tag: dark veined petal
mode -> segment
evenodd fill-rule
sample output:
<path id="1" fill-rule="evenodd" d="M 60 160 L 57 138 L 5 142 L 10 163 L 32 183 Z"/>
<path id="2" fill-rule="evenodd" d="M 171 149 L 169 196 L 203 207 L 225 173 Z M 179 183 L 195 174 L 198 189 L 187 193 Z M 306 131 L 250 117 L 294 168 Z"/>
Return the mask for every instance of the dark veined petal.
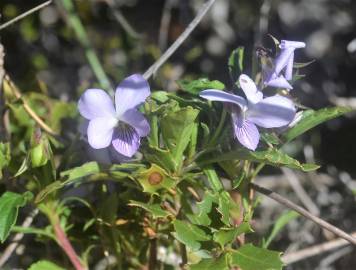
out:
<path id="1" fill-rule="evenodd" d="M 91 120 L 89 123 L 87 132 L 89 145 L 93 148 L 95 149 L 99 149 L 107 147 L 110 145 L 115 127 L 117 123 L 116 119 L 112 117 L 99 117 L 101 118 L 96 118 Z"/>
<path id="2" fill-rule="evenodd" d="M 220 90 L 212 89 L 206 89 L 208 90 L 201 91 L 199 95 L 201 95 L 199 96 L 208 100 L 215 101 L 219 101 L 224 102 L 233 103 L 237 105 L 243 110 L 246 106 L 247 104 L 245 99 L 239 96 L 228 93 Z"/>
<path id="3" fill-rule="evenodd" d="M 232 122 L 235 135 L 235 136 L 242 145 L 249 149 L 254 151 L 256 149 L 259 142 L 260 136 L 259 132 L 255 124 L 248 120 L 241 117 L 241 115 L 232 113 L 231 115 L 232 117 Z"/>
<path id="4" fill-rule="evenodd" d="M 147 81 L 143 77 L 142 75 L 138 74 L 133 74 L 122 81 L 118 86 L 115 93 L 115 101 L 116 113 L 119 118 L 123 114 L 128 110 L 136 107 L 143 103 L 150 94 L 150 87 Z"/>
<path id="5" fill-rule="evenodd" d="M 261 127 L 268 128 L 282 127 L 287 125 L 294 119 L 296 111 L 295 107 L 292 101 L 288 98 L 279 95 L 275 95 L 264 99 L 260 102 L 250 107 L 246 113 L 246 118 L 250 121 Z"/>
<path id="6" fill-rule="evenodd" d="M 248 76 L 244 74 L 241 74 L 239 78 L 239 83 L 242 89 L 245 94 L 248 101 L 249 102 L 255 104 L 253 103 L 257 103 L 263 99 L 263 93 L 257 89 L 256 85 L 252 79 Z"/>
<path id="7" fill-rule="evenodd" d="M 118 124 L 120 125 L 116 131 L 115 132 L 113 141 L 112 139 L 112 144 L 116 151 L 123 155 L 127 157 L 132 157 L 137 151 L 140 145 L 140 137 L 139 135 L 134 128 L 126 124 Z"/>
<path id="8" fill-rule="evenodd" d="M 136 109 L 131 109 L 127 111 L 120 117 L 120 120 L 128 124 L 134 128 L 139 135 L 140 137 L 144 137 L 148 135 L 150 132 L 150 126 L 148 122 L 142 113 Z"/>
<path id="9" fill-rule="evenodd" d="M 81 115 L 85 118 L 89 120 L 100 117 L 115 117 L 115 111 L 112 99 L 106 92 L 100 89 L 88 89 L 83 93 L 78 102 L 78 109 Z"/>

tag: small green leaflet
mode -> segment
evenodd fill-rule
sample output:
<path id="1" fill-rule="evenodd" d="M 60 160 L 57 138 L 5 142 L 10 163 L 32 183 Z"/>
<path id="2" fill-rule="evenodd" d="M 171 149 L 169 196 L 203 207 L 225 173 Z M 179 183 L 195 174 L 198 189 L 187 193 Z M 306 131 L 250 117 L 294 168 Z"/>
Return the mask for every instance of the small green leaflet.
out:
<path id="1" fill-rule="evenodd" d="M 145 210 L 151 214 L 152 214 L 152 217 L 156 219 L 159 218 L 165 218 L 171 215 L 170 213 L 162 209 L 159 204 L 149 204 L 132 200 L 131 200 L 129 204 L 127 205 L 132 206 L 139 207 Z"/>
<path id="2" fill-rule="evenodd" d="M 230 251 L 231 259 L 231 265 L 235 267 L 239 267 L 243 270 L 281 270 L 283 265 L 280 256 L 280 252 L 273 251 L 253 246 L 252 244 L 246 244 L 240 248 L 235 251 Z"/>
<path id="3" fill-rule="evenodd" d="M 4 242 L 8 236 L 12 227 L 15 225 L 17 219 L 18 213 L 19 208 L 24 206 L 28 201 L 32 199 L 33 195 L 29 192 L 25 192 L 24 194 L 20 194 L 11 192 L 5 192 L 0 198 L 0 241 Z"/>
<path id="4" fill-rule="evenodd" d="M 232 52 L 229 57 L 228 61 L 228 65 L 231 78 L 233 79 L 234 83 L 238 80 L 239 76 L 242 74 L 243 70 L 244 51 L 244 47 L 241 46 L 232 51 Z"/>
<path id="5" fill-rule="evenodd" d="M 33 264 L 32 264 L 28 270 L 65 270 L 64 268 L 60 267 L 57 265 L 49 261 L 43 260 L 37 262 Z"/>
<path id="6" fill-rule="evenodd" d="M 288 142 L 294 139 L 307 131 L 312 128 L 322 123 L 352 111 L 352 108 L 346 107 L 332 107 L 330 108 L 326 108 L 315 111 L 313 110 L 307 110 L 303 112 L 301 120 L 294 126 L 284 133 L 282 137 L 284 141 Z"/>
<path id="7" fill-rule="evenodd" d="M 61 177 L 66 177 L 66 183 L 67 183 L 73 180 L 87 176 L 97 173 L 101 172 L 100 171 L 99 164 L 98 166 L 97 162 L 89 162 L 82 165 L 83 166 L 76 167 L 72 169 L 65 171 L 60 174 Z"/>
<path id="8" fill-rule="evenodd" d="M 189 93 L 194 95 L 198 95 L 202 90 L 211 89 L 216 89 L 221 90 L 225 89 L 225 85 L 221 82 L 216 80 L 212 81 L 209 80 L 205 78 L 201 78 L 203 79 L 192 80 L 194 81 L 188 80 L 181 80 L 177 81 L 177 83 L 182 90 Z"/>
<path id="9" fill-rule="evenodd" d="M 10 152 L 10 144 L 8 143 L 2 143 L 1 141 L 0 146 L 0 177 L 2 177 L 2 169 L 9 165 L 11 157 Z"/>
<path id="10" fill-rule="evenodd" d="M 201 229 L 197 226 L 192 224 L 185 221 L 175 220 L 173 224 L 175 231 L 173 235 L 176 239 L 185 245 L 192 251 L 196 251 L 200 249 L 201 247 L 201 243 L 199 242 L 205 241 L 209 241 L 211 238 L 205 231 Z"/>
<path id="11" fill-rule="evenodd" d="M 221 229 L 215 233 L 213 238 L 215 242 L 219 243 L 219 244 L 223 249 L 226 244 L 227 244 L 231 243 L 236 240 L 236 239 L 240 234 L 245 233 L 253 232 L 253 231 L 248 222 L 242 222 L 239 227 L 235 228 Z"/>
<path id="12" fill-rule="evenodd" d="M 202 259 L 198 264 L 192 265 L 188 268 L 191 270 L 227 270 L 229 269 L 228 264 L 228 257 L 229 256 L 223 255 L 216 259 L 215 258 L 211 259 Z"/>

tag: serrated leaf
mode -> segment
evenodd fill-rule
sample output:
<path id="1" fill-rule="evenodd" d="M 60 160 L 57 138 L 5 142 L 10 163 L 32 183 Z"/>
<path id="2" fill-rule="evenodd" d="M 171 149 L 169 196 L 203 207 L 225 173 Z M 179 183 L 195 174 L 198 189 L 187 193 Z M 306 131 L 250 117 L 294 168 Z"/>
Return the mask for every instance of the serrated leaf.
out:
<path id="1" fill-rule="evenodd" d="M 240 248 L 235 251 L 230 251 L 231 259 L 231 265 L 235 267 L 239 267 L 243 270 L 281 270 L 283 265 L 280 256 L 280 252 L 273 251 L 253 246 L 252 244 L 246 244 Z"/>
<path id="2" fill-rule="evenodd" d="M 244 47 L 240 46 L 231 52 L 231 53 L 228 60 L 228 64 L 230 75 L 234 82 L 235 83 L 238 79 L 238 78 L 243 71 L 243 67 L 244 51 Z"/>
<path id="3" fill-rule="evenodd" d="M 216 209 L 220 212 L 221 216 L 221 220 L 225 225 L 230 226 L 231 224 L 232 219 L 236 219 L 238 218 L 240 214 L 240 210 L 238 205 L 233 201 L 228 192 L 224 191 L 222 191 L 219 195 L 218 204 L 218 208 Z"/>
<path id="4" fill-rule="evenodd" d="M 65 270 L 65 269 L 49 261 L 43 260 L 41 260 L 31 265 L 28 270 Z"/>
<path id="5" fill-rule="evenodd" d="M 31 199 L 31 193 L 27 192 L 23 194 L 20 194 L 12 192 L 5 192 L 0 198 L 0 240 L 2 242 L 4 242 L 8 236 L 12 227 L 13 227 L 16 222 L 18 214 L 18 209 L 24 206 L 27 202 L 27 201 Z"/>
<path id="6" fill-rule="evenodd" d="M 173 172 L 177 166 L 177 165 L 173 158 L 171 151 L 158 148 L 159 147 L 151 147 L 153 146 L 149 147 L 145 153 L 145 156 L 148 161 L 159 165 L 163 168 L 168 171 Z"/>
<path id="7" fill-rule="evenodd" d="M 209 235 L 203 230 L 201 229 L 197 226 L 192 224 L 185 221 L 175 220 L 173 224 L 175 231 L 173 234 L 176 239 L 188 247 L 193 251 L 199 250 L 201 246 L 200 242 L 204 241 L 208 241 L 211 239 Z"/>
<path id="8" fill-rule="evenodd" d="M 83 177 L 98 173 L 100 172 L 100 168 L 97 162 L 89 162 L 77 167 L 73 168 L 69 170 L 61 172 L 60 176 L 63 178 L 66 177 L 66 183 L 68 183 L 79 178 L 83 178 Z"/>
<path id="9" fill-rule="evenodd" d="M 197 213 L 191 215 L 187 215 L 191 222 L 198 225 L 209 226 L 212 222 L 208 214 L 212 211 L 212 207 L 213 203 L 218 203 L 218 198 L 217 194 L 214 194 L 208 191 L 207 191 L 204 196 L 201 202 L 198 202 L 197 205 L 198 210 Z"/>
<path id="10" fill-rule="evenodd" d="M 266 241 L 264 241 L 263 246 L 263 248 L 268 248 L 269 245 L 279 232 L 292 220 L 299 216 L 299 215 L 297 212 L 293 211 L 287 211 L 287 212 L 281 215 L 274 223 L 273 228 L 271 232 Z"/>
<path id="11" fill-rule="evenodd" d="M 178 86 L 179 84 L 180 89 L 186 92 L 190 93 L 194 95 L 198 95 L 202 90 L 211 89 L 217 89 L 221 90 L 225 89 L 225 85 L 221 82 L 216 80 L 212 81 L 209 80 L 205 78 L 201 78 L 203 79 L 192 80 L 194 81 L 186 80 L 181 80 L 177 81 Z"/>
<path id="12" fill-rule="evenodd" d="M 248 233 L 253 231 L 249 223 L 247 222 L 242 222 L 239 227 L 235 228 L 221 229 L 215 233 L 214 232 L 213 240 L 218 243 L 223 248 L 226 244 L 230 244 L 235 241 L 238 236 L 244 233 Z"/>
<path id="13" fill-rule="evenodd" d="M 132 206 L 139 207 L 145 210 L 151 214 L 154 219 L 161 218 L 165 218 L 171 215 L 170 213 L 162 209 L 159 204 L 150 204 L 131 200 L 129 204 L 127 205 Z"/>
<path id="14" fill-rule="evenodd" d="M 176 163 L 176 167 L 180 165 L 183 159 L 183 153 L 188 145 L 190 141 L 191 135 L 194 130 L 195 120 L 199 112 L 199 111 L 190 107 L 186 107 L 178 111 L 169 113 L 162 118 L 161 123 L 162 136 L 166 146 L 172 154 L 173 159 Z"/>
<path id="15" fill-rule="evenodd" d="M 225 255 L 223 255 L 218 258 L 208 259 L 202 259 L 198 264 L 190 265 L 189 269 L 192 270 L 227 270 L 229 269 L 228 264 L 228 257 Z"/>
<path id="16" fill-rule="evenodd" d="M 240 149 L 236 150 L 226 153 L 219 153 L 213 154 L 209 153 L 209 156 L 205 159 L 203 155 L 199 160 L 200 165 L 204 165 L 227 160 L 248 160 L 253 162 L 264 163 L 274 166 L 280 167 L 281 166 L 285 166 L 290 168 L 297 169 L 307 172 L 308 171 L 312 171 L 317 169 L 321 166 L 315 164 L 301 163 L 297 160 L 291 157 L 284 153 L 280 150 L 273 148 L 261 151 L 250 151 L 246 149 Z M 212 156 L 215 156 L 215 158 L 208 158 Z"/>
<path id="17" fill-rule="evenodd" d="M 284 133 L 283 138 L 286 142 L 288 142 L 299 136 L 307 131 L 312 128 L 322 123 L 352 111 L 352 108 L 344 107 L 332 107 L 330 108 L 325 108 L 317 111 L 311 110 L 307 110 L 303 112 L 301 120 L 294 126 Z"/>

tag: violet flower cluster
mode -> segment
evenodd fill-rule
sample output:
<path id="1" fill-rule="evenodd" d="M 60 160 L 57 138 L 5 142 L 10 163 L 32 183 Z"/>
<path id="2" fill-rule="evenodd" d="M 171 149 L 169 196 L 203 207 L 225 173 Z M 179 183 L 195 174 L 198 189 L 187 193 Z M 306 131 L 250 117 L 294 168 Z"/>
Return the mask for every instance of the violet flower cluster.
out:
<path id="1" fill-rule="evenodd" d="M 84 92 L 78 103 L 78 108 L 81 115 L 89 121 L 86 133 L 88 137 L 89 145 L 95 149 L 107 149 L 110 145 L 123 157 L 130 158 L 137 152 L 140 145 L 140 139 L 148 135 L 150 131 L 149 123 L 138 108 L 150 94 L 150 88 L 148 83 L 140 74 L 135 74 L 126 78 L 117 88 L 115 94 L 115 105 L 107 93 L 100 89 L 89 89 Z M 260 138 L 260 133 L 257 127 L 268 128 L 277 128 L 286 126 L 292 122 L 296 114 L 296 109 L 291 99 L 277 94 L 270 97 L 264 97 L 262 92 L 256 85 L 252 79 L 243 73 L 239 78 L 239 83 L 244 93 L 246 98 L 215 89 L 208 89 L 201 92 L 200 96 L 208 100 L 224 102 L 231 115 L 232 123 L 235 136 L 243 146 L 253 151 L 257 148 Z M 273 67 L 263 71 L 264 77 L 264 85 L 278 88 L 293 89 L 289 82 L 292 78 L 294 55 L 295 49 L 306 47 L 303 42 L 282 40 L 280 46 L 280 54 L 276 57 Z"/>

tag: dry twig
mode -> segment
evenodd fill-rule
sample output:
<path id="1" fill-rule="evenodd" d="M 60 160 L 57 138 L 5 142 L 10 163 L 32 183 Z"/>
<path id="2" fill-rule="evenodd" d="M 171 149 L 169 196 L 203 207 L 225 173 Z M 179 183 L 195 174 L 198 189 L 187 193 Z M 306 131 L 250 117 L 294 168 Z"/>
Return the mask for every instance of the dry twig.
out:
<path id="1" fill-rule="evenodd" d="M 184 31 L 178 38 L 165 52 L 143 75 L 144 79 L 149 79 L 161 66 L 179 47 L 196 27 L 203 18 L 213 4 L 214 4 L 215 0 L 208 0 L 201 8 L 197 15 Z"/>
<path id="2" fill-rule="evenodd" d="M 295 252 L 288 253 L 282 256 L 282 261 L 286 264 L 291 264 L 301 260 L 307 259 L 307 258 L 318 255 L 324 252 L 331 251 L 331 250 L 345 246 L 349 244 L 349 242 L 344 240 L 345 239 L 337 239 L 330 241 L 326 242 L 303 249 Z M 356 232 L 355 232 L 351 234 L 352 237 L 356 237 Z"/>
<path id="3" fill-rule="evenodd" d="M 315 223 L 323 228 L 348 241 L 354 245 L 356 245 L 356 238 L 338 228 L 323 220 L 315 216 L 303 208 L 295 204 L 291 201 L 272 191 L 262 187 L 253 183 L 250 183 L 250 187 L 260 193 L 267 196 L 283 205 L 287 206 L 289 208 L 297 212 L 303 216 L 309 219 Z"/>
<path id="4" fill-rule="evenodd" d="M 1 25 L 0 26 L 0 31 L 14 23 L 15 23 L 20 20 L 39 10 L 51 4 L 52 2 L 52 0 L 49 0 L 23 13 L 11 20 Z"/>

